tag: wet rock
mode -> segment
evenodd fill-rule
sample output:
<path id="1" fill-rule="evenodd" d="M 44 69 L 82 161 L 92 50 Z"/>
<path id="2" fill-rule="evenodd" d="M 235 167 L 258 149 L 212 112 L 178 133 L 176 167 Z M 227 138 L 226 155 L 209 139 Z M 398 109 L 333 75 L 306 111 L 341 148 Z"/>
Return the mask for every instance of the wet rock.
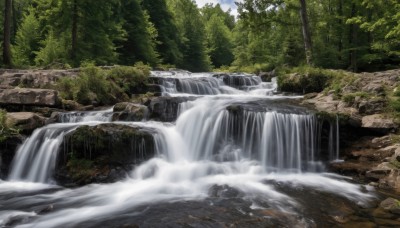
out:
<path id="1" fill-rule="evenodd" d="M 390 211 L 388 212 L 395 214 L 400 215 L 400 201 L 396 199 L 392 198 L 388 198 L 386 199 L 380 203 L 379 207 L 386 211 Z"/>
<path id="2" fill-rule="evenodd" d="M 90 183 L 107 182 L 112 182 L 126 177 L 127 170 L 131 170 L 133 166 L 138 164 L 154 156 L 155 152 L 155 147 L 153 138 L 154 130 L 134 126 L 115 124 L 102 124 L 95 126 L 84 126 L 80 127 L 65 137 L 63 149 L 59 156 L 58 167 L 56 174 L 56 178 L 62 184 L 72 184 L 81 185 Z"/>
<path id="3" fill-rule="evenodd" d="M 114 113 L 112 119 L 114 121 L 141 121 L 148 118 L 149 114 L 149 111 L 147 107 L 143 105 L 132 103 L 126 102 L 122 102 L 124 103 L 119 103 L 114 106 Z"/>
<path id="4" fill-rule="evenodd" d="M 16 152 L 17 147 L 22 144 L 25 138 L 21 135 L 14 135 L 0 142 L 0 178 L 6 178 L 9 171 L 10 166 Z"/>
<path id="5" fill-rule="evenodd" d="M 0 105 L 21 105 L 42 106 L 46 106 L 53 107 L 59 104 L 58 96 L 58 92 L 54 90 L 42 89 L 34 89 L 19 88 L 15 89 L 10 89 L 0 90 Z"/>
<path id="6" fill-rule="evenodd" d="M 378 169 L 377 167 L 377 169 L 366 172 L 366 177 L 374 181 L 379 180 L 385 177 L 390 174 L 391 170 L 391 169 L 386 168 Z"/>
<path id="7" fill-rule="evenodd" d="M 179 105 L 184 102 L 191 101 L 197 99 L 194 97 L 155 97 L 157 98 L 152 98 L 149 105 L 148 105 L 150 113 L 150 119 L 158 120 L 160 121 L 171 122 L 176 120 L 178 115 L 179 109 Z"/>
<path id="8" fill-rule="evenodd" d="M 380 132 L 388 132 L 398 127 L 398 126 L 394 121 L 392 118 L 386 117 L 380 114 L 374 114 L 376 115 L 371 115 L 363 117 L 362 120 L 362 126 L 363 128 L 367 128 Z"/>
<path id="9" fill-rule="evenodd" d="M 31 132 L 37 128 L 44 126 L 46 122 L 46 118 L 43 117 L 31 112 L 9 112 L 11 113 L 7 113 L 7 125 L 12 126 L 23 131 L 24 132 Z"/>

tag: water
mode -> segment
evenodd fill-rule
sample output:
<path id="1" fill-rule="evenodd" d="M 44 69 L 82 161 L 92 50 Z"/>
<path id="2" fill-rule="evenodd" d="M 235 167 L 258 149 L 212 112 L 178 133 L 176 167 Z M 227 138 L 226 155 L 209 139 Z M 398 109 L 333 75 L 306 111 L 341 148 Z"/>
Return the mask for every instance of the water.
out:
<path id="1" fill-rule="evenodd" d="M 185 226 L 230 226 L 237 218 L 242 222 L 256 219 L 258 226 L 296 226 L 305 227 L 320 224 L 314 213 L 321 213 L 320 207 L 315 211 L 312 201 L 325 202 L 330 208 L 329 199 L 337 205 L 367 205 L 374 196 L 372 189 L 350 183 L 348 178 L 324 172 L 324 163 L 338 159 L 338 128 L 337 121 L 330 124 L 326 142 L 321 138 L 322 126 L 311 111 L 291 104 L 289 100 L 297 97 L 270 96 L 275 86 L 258 84 L 257 88 L 241 87 L 228 87 L 221 78 L 200 75 L 201 80 L 189 78 L 187 72 L 172 75 L 156 71 L 157 76 L 174 78 L 185 77 L 188 83 L 197 86 L 181 92 L 171 89 L 168 93 L 179 95 L 198 95 L 204 92 L 206 96 L 180 104 L 179 117 L 175 123 L 145 122 L 115 122 L 122 124 L 152 129 L 156 151 L 156 156 L 134 168 L 126 179 L 112 184 L 94 184 L 74 189 L 63 188 L 55 185 L 52 175 L 58 150 L 65 135 L 82 125 L 96 125 L 110 121 L 111 110 L 83 113 L 68 113 L 60 116 L 61 123 L 47 126 L 37 130 L 19 149 L 8 181 L 0 183 L 0 226 L 6 224 L 18 227 L 104 227 L 137 224 L 144 227 Z M 324 222 L 330 219 L 320 218 Z"/>
<path id="2" fill-rule="evenodd" d="M 36 130 L 33 133 L 23 144 L 18 150 L 11 166 L 12 168 L 9 176 L 9 180 L 16 181 L 26 181 L 44 183 L 54 183 L 52 179 L 57 160 L 59 150 L 66 135 L 74 131 L 78 127 L 82 125 L 94 125 L 105 122 L 110 122 L 112 115 L 112 109 L 107 109 L 109 110 L 90 112 L 71 112 L 60 114 L 59 121 L 63 123 L 56 124 L 52 124 Z"/>

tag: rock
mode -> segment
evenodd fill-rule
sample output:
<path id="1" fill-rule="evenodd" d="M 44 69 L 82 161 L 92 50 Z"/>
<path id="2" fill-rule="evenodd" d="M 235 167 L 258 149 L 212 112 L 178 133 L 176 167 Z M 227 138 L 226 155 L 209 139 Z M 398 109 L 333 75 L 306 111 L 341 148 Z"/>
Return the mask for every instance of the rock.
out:
<path id="1" fill-rule="evenodd" d="M 358 110 L 360 114 L 366 115 L 370 115 L 383 112 L 387 104 L 386 100 L 382 98 L 377 98 L 379 99 L 374 99 L 364 100 L 358 103 Z"/>
<path id="2" fill-rule="evenodd" d="M 10 112 L 12 113 L 7 113 L 7 125 L 16 127 L 16 128 L 21 130 L 24 132 L 31 132 L 37 128 L 44 126 L 46 122 L 46 118 L 40 116 L 34 113 L 30 112 Z"/>
<path id="3" fill-rule="evenodd" d="M 373 114 L 375 115 L 364 116 L 362 119 L 362 126 L 363 128 L 367 128 L 380 132 L 388 132 L 398 127 L 398 126 L 394 121 L 392 118 L 386 117 L 380 114 Z"/>
<path id="4" fill-rule="evenodd" d="M 380 203 L 379 207 L 386 211 L 388 211 L 394 214 L 400 215 L 400 201 L 396 199 L 392 198 L 388 198 L 386 199 Z"/>
<path id="5" fill-rule="evenodd" d="M 168 122 L 175 121 L 177 118 L 179 110 L 179 104 L 196 99 L 195 97 L 155 97 L 157 98 L 152 98 L 149 105 L 148 105 L 150 113 L 150 119 L 151 119 Z"/>
<path id="6" fill-rule="evenodd" d="M 0 71 L 0 75 L 2 79 L 0 85 L 3 88 L 13 88 L 17 86 L 20 86 L 28 88 L 43 88 L 47 86 L 55 84 L 60 78 L 65 77 L 75 77 L 79 74 L 79 69 L 63 70 L 18 70 L 6 69 Z"/>
<path id="7" fill-rule="evenodd" d="M 0 90 L 0 105 L 18 105 L 41 106 L 46 106 L 53 107 L 59 104 L 58 96 L 58 92 L 54 90 L 44 89 L 35 89 L 18 88 L 14 89 L 10 89 Z"/>
<path id="8" fill-rule="evenodd" d="M 123 103 L 119 103 L 114 106 L 114 113 L 112 119 L 114 121 L 141 121 L 148 118 L 149 114 L 149 110 L 148 110 L 147 106 L 142 105 L 133 103 L 125 102 L 121 102 Z"/>
<path id="9" fill-rule="evenodd" d="M 374 169 L 376 170 L 367 171 L 366 173 L 366 177 L 373 181 L 376 181 L 381 179 L 385 177 L 390 174 L 391 170 L 392 169 Z"/>
<path id="10" fill-rule="evenodd" d="M 261 72 L 257 75 L 262 79 L 263 82 L 271 82 L 272 78 L 276 77 L 276 73 L 275 70 L 273 70 L 269 72 Z"/>
<path id="11" fill-rule="evenodd" d="M 59 154 L 59 159 L 56 172 L 56 179 L 60 184 L 69 186 L 103 182 L 111 182 L 125 178 L 127 174 L 127 170 L 132 170 L 132 167 L 154 156 L 156 152 L 153 136 L 155 130 L 140 127 L 109 123 L 95 126 L 82 126 L 77 129 L 65 137 L 63 149 Z"/>
<path id="12" fill-rule="evenodd" d="M 7 177 L 11 163 L 15 155 L 18 146 L 21 145 L 25 138 L 23 136 L 19 135 L 15 135 L 13 136 L 8 138 L 0 142 L 0 179 L 5 178 Z"/>

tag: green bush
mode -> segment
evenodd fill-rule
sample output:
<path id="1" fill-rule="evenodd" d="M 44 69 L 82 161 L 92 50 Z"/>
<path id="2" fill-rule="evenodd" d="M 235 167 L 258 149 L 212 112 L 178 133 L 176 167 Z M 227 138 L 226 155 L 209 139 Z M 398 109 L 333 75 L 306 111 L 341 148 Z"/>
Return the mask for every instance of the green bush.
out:
<path id="1" fill-rule="evenodd" d="M 145 85 L 148 83 L 148 77 L 150 73 L 150 70 L 143 67 L 118 66 L 110 70 L 110 71 L 107 78 L 111 80 L 127 94 L 131 94 L 135 92 L 135 90 L 138 86 Z"/>
<path id="2" fill-rule="evenodd" d="M 11 136 L 19 134 L 19 130 L 11 127 L 7 125 L 7 112 L 1 109 L 0 110 L 0 142 L 2 142 Z"/>
<path id="3" fill-rule="evenodd" d="M 61 98 L 68 100 L 73 100 L 81 104 L 88 105 L 94 102 L 99 105 L 109 105 L 114 104 L 119 101 L 127 101 L 132 93 L 134 93 L 140 87 L 145 86 L 148 82 L 148 77 L 150 73 L 150 68 L 144 64 L 140 64 L 134 67 L 122 66 L 117 66 L 110 69 L 102 69 L 90 63 L 85 63 L 79 74 L 76 78 L 66 77 L 59 80 L 57 84 L 57 89 L 59 90 Z"/>
<path id="4" fill-rule="evenodd" d="M 342 71 L 321 69 L 307 66 L 302 66 L 300 67 L 290 68 L 284 67 L 277 69 L 278 81 L 279 88 L 283 91 L 288 92 L 302 93 L 321 92 L 326 89 L 335 91 L 338 95 L 346 84 L 354 81 L 354 77 L 349 73 Z"/>

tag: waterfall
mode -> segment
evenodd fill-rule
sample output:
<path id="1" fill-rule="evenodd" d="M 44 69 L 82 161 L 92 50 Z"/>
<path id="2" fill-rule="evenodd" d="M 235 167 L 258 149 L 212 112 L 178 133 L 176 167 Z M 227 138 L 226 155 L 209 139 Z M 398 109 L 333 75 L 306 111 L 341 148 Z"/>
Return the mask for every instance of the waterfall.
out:
<path id="1" fill-rule="evenodd" d="M 323 166 L 315 160 L 319 156 L 317 135 L 318 121 L 315 115 L 306 112 L 292 113 L 278 107 L 273 110 L 240 110 L 228 106 L 233 102 L 229 100 L 217 100 L 204 98 L 194 101 L 190 105 L 183 103 L 180 108 L 182 113 L 176 124 L 178 129 L 190 151 L 187 157 L 194 161 L 198 160 L 227 161 L 255 160 L 260 162 L 265 171 L 292 171 L 296 172 L 321 170 Z"/>
<path id="2" fill-rule="evenodd" d="M 14 181 L 19 180 L 44 183 L 52 182 L 52 177 L 56 164 L 59 150 L 64 138 L 64 136 L 73 131 L 79 126 L 85 124 L 92 125 L 99 121 L 111 121 L 112 108 L 107 110 L 94 112 L 72 112 L 61 114 L 59 118 L 62 123 L 49 125 L 35 130 L 31 136 L 25 140 L 25 141 L 18 149 L 11 165 L 9 179 Z"/>
<path id="3" fill-rule="evenodd" d="M 150 79 L 154 83 L 160 85 L 164 94 L 164 95 L 173 94 L 209 95 L 228 94 L 245 94 L 241 91 L 253 91 L 252 94 L 267 95 L 267 93 L 276 90 L 276 80 L 271 83 L 263 83 L 260 77 L 254 75 L 242 74 L 213 74 L 209 73 L 195 74 L 184 72 L 172 72 L 169 74 L 163 74 L 154 71 Z"/>
<path id="4" fill-rule="evenodd" d="M 201 227 L 211 225 L 228 226 L 241 219 L 252 222 L 237 225 L 250 226 L 255 225 L 266 226 L 300 226 L 308 227 L 323 226 L 330 223 L 317 223 L 315 214 L 326 213 L 320 218 L 329 219 L 351 202 L 363 205 L 373 198 L 370 189 L 348 182 L 346 178 L 338 175 L 325 173 L 324 164 L 339 157 L 339 120 L 321 122 L 313 112 L 293 103 L 294 97 L 275 96 L 276 82 L 264 83 L 254 76 L 238 75 L 191 74 L 187 72 L 152 72 L 152 80 L 163 86 L 165 96 L 208 95 L 179 104 L 177 122 L 165 123 L 152 121 L 136 122 L 115 122 L 106 125 L 113 129 L 123 124 L 150 131 L 154 142 L 150 150 L 144 139 L 116 139 L 122 146 L 117 147 L 115 141 L 107 142 L 108 148 L 134 147 L 122 154 L 124 160 L 134 150 L 140 160 L 125 179 L 110 184 L 92 184 L 76 188 L 63 188 L 42 183 L 51 183 L 59 150 L 65 137 L 82 125 L 96 126 L 111 121 L 112 110 L 89 112 L 70 112 L 59 115 L 59 122 L 36 130 L 17 151 L 9 178 L 10 182 L 0 182 L 0 192 L 2 196 L 0 206 L 0 226 L 33 227 L 116 227 L 136 224 L 140 226 L 192 226 Z M 79 152 L 91 158 L 92 146 Z M 154 149 L 151 159 L 144 155 Z M 334 204 L 327 200 L 334 197 Z M 92 144 L 98 141 L 88 139 Z M 339 208 L 331 208 L 337 204 Z"/>

